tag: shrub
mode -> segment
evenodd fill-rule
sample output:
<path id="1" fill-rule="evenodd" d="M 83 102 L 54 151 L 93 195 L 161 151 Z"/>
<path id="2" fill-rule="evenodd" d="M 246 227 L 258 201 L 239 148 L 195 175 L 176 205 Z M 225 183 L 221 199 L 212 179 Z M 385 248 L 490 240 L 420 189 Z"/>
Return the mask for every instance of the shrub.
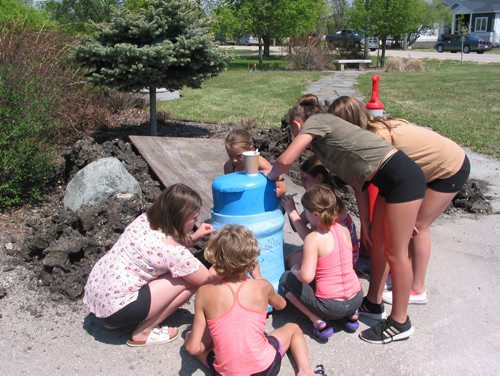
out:
<path id="1" fill-rule="evenodd" d="M 422 60 L 416 59 L 403 59 L 396 57 L 389 57 L 386 62 L 386 72 L 422 72 L 426 70 Z"/>
<path id="2" fill-rule="evenodd" d="M 1 78 L 0 83 L 0 206 L 10 206 L 22 204 L 23 200 L 34 201 L 41 197 L 43 187 L 55 169 L 55 149 L 51 143 L 51 130 L 56 126 L 55 119 L 52 113 L 50 104 L 46 97 L 37 95 L 39 87 L 35 79 L 28 80 L 22 87 L 14 87 Z M 1 69 L 1 75 L 3 79 L 5 69 Z"/>
<path id="3" fill-rule="evenodd" d="M 338 47 L 336 48 L 332 48 L 332 52 L 333 51 L 335 55 L 335 59 L 363 59 L 364 57 L 364 53 L 362 49 L 352 47 L 348 48 L 349 47 Z"/>
<path id="4" fill-rule="evenodd" d="M 323 70 L 327 68 L 331 61 L 330 51 L 328 51 L 322 43 L 314 43 L 310 44 L 298 44 L 290 47 L 290 52 L 287 59 L 290 62 L 293 69 L 304 70 Z"/>
<path id="5" fill-rule="evenodd" d="M 45 28 L 45 29 L 55 27 L 56 23 L 51 18 L 49 13 L 44 10 L 24 5 L 23 0 L 0 0 L 0 25 L 7 25 L 10 27 L 15 27 L 19 28 L 28 27 L 36 29 Z"/>
<path id="6" fill-rule="evenodd" d="M 48 188 L 56 170 L 56 158 L 61 147 L 66 145 L 102 126 L 112 123 L 113 111 L 119 112 L 128 106 L 145 107 L 145 103 L 140 96 L 111 90 L 90 89 L 86 86 L 79 71 L 68 58 L 70 46 L 79 41 L 53 30 L 35 30 L 10 24 L 0 29 L 0 113 L 0 207 L 17 205 L 39 199 L 44 190 Z"/>
<path id="7" fill-rule="evenodd" d="M 405 63 L 405 71 L 410 72 L 422 72 L 426 70 L 426 69 L 421 59 L 407 59 Z"/>
<path id="8" fill-rule="evenodd" d="M 401 58 L 395 57 L 388 57 L 386 61 L 386 71 L 389 72 L 399 72 L 403 70 L 403 62 Z"/>

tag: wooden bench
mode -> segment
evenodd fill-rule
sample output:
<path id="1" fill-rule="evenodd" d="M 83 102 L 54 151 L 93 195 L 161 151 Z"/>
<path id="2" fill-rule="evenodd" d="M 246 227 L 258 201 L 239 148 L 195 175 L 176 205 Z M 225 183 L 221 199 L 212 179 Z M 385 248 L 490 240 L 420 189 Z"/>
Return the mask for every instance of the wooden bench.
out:
<path id="1" fill-rule="evenodd" d="M 357 64 L 359 69 L 363 67 L 368 67 L 371 63 L 372 61 L 368 59 L 342 59 L 340 60 L 333 60 L 333 64 L 335 64 L 336 70 L 344 71 L 344 65 L 347 64 Z"/>

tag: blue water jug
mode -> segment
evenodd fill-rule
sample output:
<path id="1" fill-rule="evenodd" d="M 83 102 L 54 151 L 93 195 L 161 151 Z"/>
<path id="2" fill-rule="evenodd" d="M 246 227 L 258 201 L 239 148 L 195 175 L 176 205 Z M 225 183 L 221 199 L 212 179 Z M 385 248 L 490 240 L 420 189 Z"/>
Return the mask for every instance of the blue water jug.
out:
<path id="1" fill-rule="evenodd" d="M 283 235 L 284 217 L 279 205 L 276 195 L 276 184 L 270 181 L 262 174 L 249 175 L 243 172 L 236 172 L 214 178 L 212 187 L 214 206 L 212 210 L 212 225 L 218 230 L 225 225 L 232 224 L 242 225 L 251 231 L 257 239 L 260 250 L 259 262 L 262 276 L 270 282 L 277 292 L 279 280 L 284 270 L 283 245 Z"/>

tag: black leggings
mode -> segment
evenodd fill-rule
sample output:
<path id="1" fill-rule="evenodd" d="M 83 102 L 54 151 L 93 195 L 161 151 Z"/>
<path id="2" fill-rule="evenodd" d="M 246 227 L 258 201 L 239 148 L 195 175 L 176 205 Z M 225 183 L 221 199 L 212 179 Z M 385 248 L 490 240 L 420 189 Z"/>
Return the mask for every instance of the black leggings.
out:
<path id="1" fill-rule="evenodd" d="M 384 197 L 386 203 L 401 203 L 408 202 L 424 198 L 426 188 L 424 175 L 420 167 L 413 161 L 402 151 L 398 151 L 390 157 L 379 169 L 372 180 L 373 184 L 378 187 L 380 196 Z"/>

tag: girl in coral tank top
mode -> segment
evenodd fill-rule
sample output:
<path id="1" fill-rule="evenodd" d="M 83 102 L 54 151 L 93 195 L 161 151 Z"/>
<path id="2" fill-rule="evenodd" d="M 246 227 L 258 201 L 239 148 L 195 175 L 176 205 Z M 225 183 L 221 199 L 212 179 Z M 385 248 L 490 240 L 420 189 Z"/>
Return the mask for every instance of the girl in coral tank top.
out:
<path id="1" fill-rule="evenodd" d="M 280 286 L 286 298 L 312 321 L 314 334 L 323 339 L 329 338 L 333 333 L 333 328 L 328 325 L 328 321 L 341 320 L 345 329 L 351 332 L 356 331 L 359 325 L 357 311 L 362 302 L 363 296 L 359 280 L 354 270 L 352 260 L 352 246 L 349 231 L 337 221 L 344 208 L 342 201 L 338 199 L 329 186 L 322 184 L 314 186 L 306 191 L 301 200 L 308 222 L 315 228 L 305 236 L 301 263 L 292 265 L 291 270 L 284 273 L 280 280 Z"/>
<path id="2" fill-rule="evenodd" d="M 269 305 L 278 310 L 285 309 L 286 301 L 275 292 L 271 284 L 261 277 L 257 257 L 260 252 L 255 238 L 249 230 L 237 225 L 223 227 L 209 242 L 204 257 L 212 263 L 217 273 L 222 278 L 219 283 L 205 285 L 198 290 L 195 302 L 195 315 L 192 331 L 187 333 L 185 344 L 187 351 L 194 356 L 204 365 L 219 375 L 279 375 L 282 357 L 287 350 L 291 350 L 298 369 L 298 375 L 313 375 L 308 356 L 308 350 L 302 330 L 296 324 L 288 323 L 268 334 L 265 333 L 266 318 Z M 246 277 L 251 272 L 253 279 Z"/>

